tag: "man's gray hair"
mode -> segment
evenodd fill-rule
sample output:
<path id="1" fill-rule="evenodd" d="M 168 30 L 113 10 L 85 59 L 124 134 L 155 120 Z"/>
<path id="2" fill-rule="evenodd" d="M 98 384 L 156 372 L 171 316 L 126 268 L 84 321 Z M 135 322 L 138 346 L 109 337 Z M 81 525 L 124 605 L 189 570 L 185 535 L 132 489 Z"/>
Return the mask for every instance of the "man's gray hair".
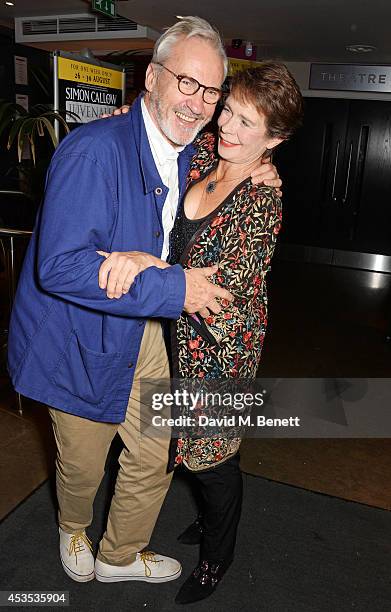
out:
<path id="1" fill-rule="evenodd" d="M 193 16 L 185 16 L 172 26 L 165 31 L 155 43 L 152 62 L 164 64 L 170 55 L 172 47 L 181 39 L 187 39 L 193 37 L 198 37 L 208 41 L 211 45 L 221 57 L 224 65 L 224 77 L 226 77 L 228 69 L 228 62 L 225 51 L 223 42 L 219 33 L 214 27 L 205 20 L 199 17 Z"/>

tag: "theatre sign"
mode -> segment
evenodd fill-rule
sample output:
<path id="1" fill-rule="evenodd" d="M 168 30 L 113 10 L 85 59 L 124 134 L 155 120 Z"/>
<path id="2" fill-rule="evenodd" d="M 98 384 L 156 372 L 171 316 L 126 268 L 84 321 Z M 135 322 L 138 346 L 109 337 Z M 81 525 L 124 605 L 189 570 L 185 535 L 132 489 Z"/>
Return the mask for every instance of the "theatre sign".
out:
<path id="1" fill-rule="evenodd" d="M 66 118 L 67 123 L 83 124 L 99 118 L 101 114 L 111 112 L 117 107 L 123 105 L 125 90 L 125 79 L 123 69 L 117 66 L 101 62 L 95 62 L 79 56 L 63 52 L 56 52 L 54 56 L 54 86 L 55 96 L 54 105 L 55 109 L 69 112 Z"/>
<path id="2" fill-rule="evenodd" d="M 384 93 L 391 93 L 391 66 L 387 66 L 336 64 L 311 64 L 310 83 L 310 89 L 318 89 L 349 91 L 371 92 Z"/>

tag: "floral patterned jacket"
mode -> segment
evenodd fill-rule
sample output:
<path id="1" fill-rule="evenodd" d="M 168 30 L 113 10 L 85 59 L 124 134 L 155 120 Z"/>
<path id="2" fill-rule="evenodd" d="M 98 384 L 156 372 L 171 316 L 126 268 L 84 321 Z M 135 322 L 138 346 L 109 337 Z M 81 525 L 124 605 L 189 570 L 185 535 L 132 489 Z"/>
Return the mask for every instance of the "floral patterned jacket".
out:
<path id="1" fill-rule="evenodd" d="M 255 379 L 259 364 L 267 323 L 267 297 L 265 277 L 270 265 L 278 234 L 281 226 L 282 210 L 281 202 L 272 188 L 252 184 L 251 179 L 247 179 L 237 186 L 215 211 L 201 226 L 187 246 L 181 258 L 183 268 L 206 267 L 218 263 L 218 271 L 211 280 L 229 290 L 234 296 L 234 302 L 224 307 L 221 313 L 210 316 L 205 321 L 211 334 L 220 341 L 212 345 L 190 325 L 188 316 L 184 314 L 174 323 L 173 344 L 173 365 L 174 377 L 182 378 L 215 379 L 232 378 Z M 237 452 L 241 442 L 240 433 L 234 430 L 228 434 L 194 438 L 187 433 L 179 432 L 174 459 L 175 465 L 183 463 L 191 470 L 196 471 L 212 467 L 224 461 Z M 189 177 L 189 185 L 210 173 L 218 162 L 214 153 L 215 140 L 213 134 L 204 134 L 198 138 L 198 152 L 192 161 Z"/>

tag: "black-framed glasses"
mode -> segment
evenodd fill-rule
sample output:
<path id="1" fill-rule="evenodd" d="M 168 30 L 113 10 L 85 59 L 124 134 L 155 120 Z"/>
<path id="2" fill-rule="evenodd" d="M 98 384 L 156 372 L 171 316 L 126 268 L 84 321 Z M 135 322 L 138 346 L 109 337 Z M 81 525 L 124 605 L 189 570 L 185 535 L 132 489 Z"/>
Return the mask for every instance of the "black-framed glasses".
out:
<path id="1" fill-rule="evenodd" d="M 155 64 L 160 66 L 173 75 L 178 80 L 178 90 L 185 95 L 193 95 L 198 92 L 201 87 L 203 90 L 202 96 L 205 103 L 210 104 L 216 104 L 220 99 L 222 95 L 222 90 L 217 88 L 203 85 L 193 78 L 185 75 L 178 75 L 159 62 L 154 62 Z"/>

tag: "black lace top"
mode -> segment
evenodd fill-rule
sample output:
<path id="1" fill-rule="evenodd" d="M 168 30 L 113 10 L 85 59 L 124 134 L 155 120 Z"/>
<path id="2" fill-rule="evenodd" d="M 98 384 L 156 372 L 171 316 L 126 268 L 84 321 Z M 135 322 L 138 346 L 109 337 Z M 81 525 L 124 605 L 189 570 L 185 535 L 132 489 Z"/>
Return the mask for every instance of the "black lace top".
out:
<path id="1" fill-rule="evenodd" d="M 184 252 L 186 247 L 194 235 L 204 222 L 215 215 L 215 211 L 213 211 L 203 218 L 195 219 L 188 219 L 185 214 L 183 202 L 182 201 L 170 236 L 170 253 L 168 261 L 171 265 L 179 263 L 181 257 Z"/>

